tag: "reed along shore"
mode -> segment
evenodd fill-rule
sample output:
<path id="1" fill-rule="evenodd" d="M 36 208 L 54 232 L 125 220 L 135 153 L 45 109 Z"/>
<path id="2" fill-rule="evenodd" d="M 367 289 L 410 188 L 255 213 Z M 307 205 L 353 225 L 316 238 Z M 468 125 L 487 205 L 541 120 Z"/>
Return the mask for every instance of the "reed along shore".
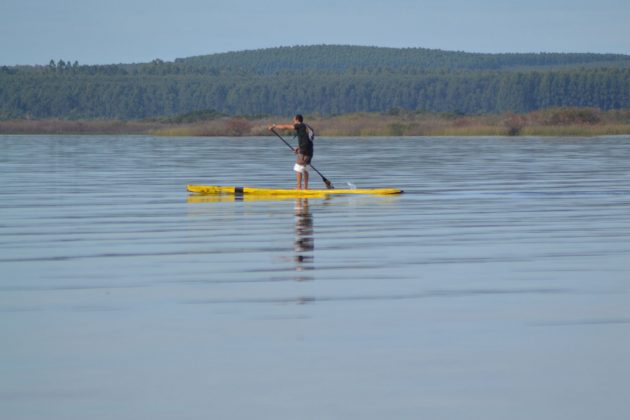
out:
<path id="1" fill-rule="evenodd" d="M 332 116 L 306 115 L 307 122 L 316 128 L 318 136 L 355 137 L 386 136 L 593 136 L 630 134 L 630 109 L 604 111 L 593 108 L 551 108 L 523 114 L 510 113 L 498 115 L 465 115 L 454 113 L 435 113 L 410 111 L 395 109 L 385 113 L 357 113 Z M 126 134 L 166 136 L 263 136 L 270 135 L 267 127 L 271 124 L 290 120 L 292 116 L 229 116 L 203 111 L 189 114 L 141 120 L 73 119 L 24 119 L 0 120 L 0 134 L 90 134 L 119 135 Z"/>

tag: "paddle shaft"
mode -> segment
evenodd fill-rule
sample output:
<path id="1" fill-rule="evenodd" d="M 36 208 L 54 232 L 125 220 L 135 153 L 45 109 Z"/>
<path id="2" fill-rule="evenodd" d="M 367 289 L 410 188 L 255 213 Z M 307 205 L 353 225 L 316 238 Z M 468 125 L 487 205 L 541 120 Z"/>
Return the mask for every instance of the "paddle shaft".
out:
<path id="1" fill-rule="evenodd" d="M 334 189 L 334 186 L 333 186 L 331 181 L 329 180 L 311 164 L 309 162 L 309 165 L 314 171 L 318 173 L 329 190 L 330 189 Z M 271 128 L 271 131 L 279 138 L 280 138 L 294 153 L 296 149 L 293 148 L 280 134 L 275 131 L 275 129 Z"/>

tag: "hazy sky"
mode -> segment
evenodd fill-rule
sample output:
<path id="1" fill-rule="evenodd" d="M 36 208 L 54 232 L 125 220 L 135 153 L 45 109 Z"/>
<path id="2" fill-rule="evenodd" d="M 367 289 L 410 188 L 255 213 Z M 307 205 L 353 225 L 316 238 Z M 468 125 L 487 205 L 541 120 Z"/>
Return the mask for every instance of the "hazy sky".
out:
<path id="1" fill-rule="evenodd" d="M 143 62 L 158 58 L 166 60 L 210 53 L 281 46 L 324 44 L 344 44 L 398 47 L 421 47 L 476 52 L 606 52 L 630 54 L 630 0 L 275 0 L 0 0 L 0 65 L 29 64 L 47 64 L 51 59 L 76 60 L 83 64 Z"/>

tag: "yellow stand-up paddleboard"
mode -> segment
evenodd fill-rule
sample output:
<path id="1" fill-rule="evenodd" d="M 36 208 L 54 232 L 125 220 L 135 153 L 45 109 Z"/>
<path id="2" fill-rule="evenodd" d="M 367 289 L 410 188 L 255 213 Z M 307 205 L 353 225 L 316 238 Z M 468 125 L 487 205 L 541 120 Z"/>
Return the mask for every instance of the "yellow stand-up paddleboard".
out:
<path id="1" fill-rule="evenodd" d="M 326 197 L 332 195 L 364 194 L 375 195 L 387 195 L 404 193 L 401 189 L 389 188 L 349 189 L 311 189 L 307 190 L 287 189 L 262 188 L 246 187 L 224 186 L 198 185 L 188 185 L 187 190 L 193 193 L 211 195 L 217 195 L 221 194 L 230 195 L 251 195 L 266 196 L 289 197 Z"/>

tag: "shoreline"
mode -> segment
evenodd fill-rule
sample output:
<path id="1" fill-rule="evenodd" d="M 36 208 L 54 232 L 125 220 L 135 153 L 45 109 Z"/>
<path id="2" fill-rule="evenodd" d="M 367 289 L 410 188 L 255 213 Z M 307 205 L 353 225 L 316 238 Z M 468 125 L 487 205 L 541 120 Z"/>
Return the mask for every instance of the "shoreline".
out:
<path id="1" fill-rule="evenodd" d="M 630 110 L 603 111 L 590 108 L 554 108 L 522 114 L 485 115 L 472 116 L 453 114 L 426 113 L 395 110 L 388 113 L 358 113 L 327 117 L 317 116 L 307 116 L 307 122 L 315 128 L 318 137 L 412 137 L 429 136 L 433 137 L 450 136 L 466 137 L 485 136 L 553 137 L 560 136 L 589 137 L 615 135 L 630 135 Z M 274 123 L 285 123 L 290 119 L 286 116 L 274 117 L 237 117 L 220 116 L 183 122 L 179 118 L 169 117 L 148 120 L 64 119 L 24 119 L 0 120 L 0 134 L 15 135 L 147 135 L 171 137 L 237 137 L 272 136 L 267 127 Z"/>

